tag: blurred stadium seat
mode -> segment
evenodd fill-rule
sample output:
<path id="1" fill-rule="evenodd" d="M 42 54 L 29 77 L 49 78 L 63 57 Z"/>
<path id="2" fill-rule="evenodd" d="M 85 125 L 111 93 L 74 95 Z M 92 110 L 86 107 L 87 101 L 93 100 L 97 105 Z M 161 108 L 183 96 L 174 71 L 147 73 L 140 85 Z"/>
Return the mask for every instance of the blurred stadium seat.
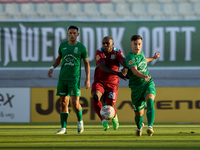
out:
<path id="1" fill-rule="evenodd" d="M 31 1 L 27 0 L 14 0 L 15 3 L 29 3 Z"/>
<path id="2" fill-rule="evenodd" d="M 30 19 L 37 19 L 38 17 L 36 12 L 34 8 L 34 4 L 32 3 L 22 3 L 21 6 L 21 13 L 25 18 Z"/>
<path id="3" fill-rule="evenodd" d="M 0 19 L 41 19 L 45 18 L 52 19 L 56 18 L 68 19 L 103 19 L 101 18 L 108 19 L 157 19 L 172 19 L 172 20 L 176 19 L 180 20 L 189 19 L 200 19 L 200 11 L 199 6 L 200 0 L 0 0 L 1 5 L 0 12 Z M 12 3 L 14 5 L 8 5 Z"/>
<path id="4" fill-rule="evenodd" d="M 175 4 L 173 3 L 166 3 L 163 7 L 163 11 L 164 15 L 168 18 L 166 19 L 180 19 L 179 15 L 178 17 L 178 12 Z"/>
<path id="5" fill-rule="evenodd" d="M 165 19 L 165 16 L 164 16 L 159 3 L 149 3 L 148 6 L 147 13 L 153 17 L 151 18 L 158 19 Z"/>
<path id="6" fill-rule="evenodd" d="M 19 10 L 19 5 L 16 3 L 6 3 L 5 6 L 5 12 L 8 16 L 9 19 L 24 19 Z"/>
<path id="7" fill-rule="evenodd" d="M 125 1 L 119 0 L 110 0 L 111 3 L 126 3 L 126 1 L 124 0 Z"/>
<path id="8" fill-rule="evenodd" d="M 160 3 L 173 3 L 173 0 L 156 0 Z"/>
<path id="9" fill-rule="evenodd" d="M 173 0 L 174 3 L 183 3 L 187 2 L 187 0 Z"/>
<path id="10" fill-rule="evenodd" d="M 126 0 L 128 4 L 129 3 L 142 3 L 142 1 L 140 0 Z"/>
<path id="11" fill-rule="evenodd" d="M 118 18 L 117 14 L 115 13 L 113 3 L 101 3 L 100 6 L 100 12 L 103 17 L 104 15 L 104 18 L 111 19 L 113 18 L 114 19 Z"/>
<path id="12" fill-rule="evenodd" d="M 43 18 L 50 19 L 51 18 L 55 18 L 56 16 L 51 12 L 50 8 L 49 3 L 38 3 L 36 9 L 36 11 L 38 15 L 38 17 L 42 19 Z"/>
<path id="13" fill-rule="evenodd" d="M 130 10 L 129 4 L 127 3 L 117 3 L 116 6 L 116 13 L 120 18 L 129 19 L 133 19 L 134 17 Z"/>
<path id="14" fill-rule="evenodd" d="M 144 3 L 156 3 L 158 1 L 156 0 L 140 0 Z"/>
<path id="15" fill-rule="evenodd" d="M 0 5 L 0 19 L 7 19 L 7 16 L 3 9 L 3 7 L 4 6 Z"/>
<path id="16" fill-rule="evenodd" d="M 47 3 L 61 3 L 63 1 L 61 0 L 46 0 Z"/>
<path id="17" fill-rule="evenodd" d="M 71 16 L 71 18 L 83 19 L 87 18 L 87 17 L 82 10 L 81 4 L 79 3 L 68 3 L 67 13 Z"/>
<path id="18" fill-rule="evenodd" d="M 132 14 L 136 17 L 134 18 L 143 19 L 148 19 L 149 16 L 148 15 L 146 11 L 145 4 L 141 3 L 134 3 L 136 4 L 132 4 L 131 10 Z"/>
<path id="19" fill-rule="evenodd" d="M 110 3 L 110 0 L 92 0 L 96 3 Z"/>
<path id="20" fill-rule="evenodd" d="M 62 0 L 62 2 L 67 3 L 77 3 L 77 0 Z"/>
<path id="21" fill-rule="evenodd" d="M 78 0 L 79 3 L 93 3 L 93 0 Z"/>
<path id="22" fill-rule="evenodd" d="M 179 15 L 184 17 L 186 19 L 196 19 L 196 15 L 195 17 L 193 10 L 191 6 L 191 3 L 179 3 L 178 10 Z"/>
<path id="23" fill-rule="evenodd" d="M 70 17 L 70 16 L 67 12 L 65 3 L 57 3 L 53 4 L 52 8 L 52 12 L 53 12 L 56 18 L 65 19 L 69 19 Z"/>
<path id="24" fill-rule="evenodd" d="M 200 0 L 188 0 L 188 2 L 193 3 L 199 3 L 200 1 Z"/>
<path id="25" fill-rule="evenodd" d="M 194 11 L 195 15 L 199 18 L 197 19 L 200 19 L 200 1 L 199 3 L 195 3 L 194 7 Z"/>
<path id="26" fill-rule="evenodd" d="M 0 0 L 0 3 L 13 3 L 15 1 L 13 0 Z"/>
<path id="27" fill-rule="evenodd" d="M 86 16 L 87 14 L 88 18 L 97 19 L 101 19 L 102 17 L 99 11 L 98 10 L 96 3 L 85 3 L 83 6 L 83 10 Z"/>
<path id="28" fill-rule="evenodd" d="M 35 3 L 45 3 L 45 0 L 30 0 L 30 2 Z"/>

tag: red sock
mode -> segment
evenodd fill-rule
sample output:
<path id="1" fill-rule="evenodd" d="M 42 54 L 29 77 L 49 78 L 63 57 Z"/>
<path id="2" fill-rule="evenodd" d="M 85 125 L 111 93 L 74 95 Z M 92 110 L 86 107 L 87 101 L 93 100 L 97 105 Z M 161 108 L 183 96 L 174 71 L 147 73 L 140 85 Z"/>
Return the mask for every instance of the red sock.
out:
<path id="1" fill-rule="evenodd" d="M 95 111 L 101 120 L 103 120 L 103 119 L 100 114 L 100 111 L 102 107 L 102 105 L 101 101 L 93 101 L 93 107 Z"/>

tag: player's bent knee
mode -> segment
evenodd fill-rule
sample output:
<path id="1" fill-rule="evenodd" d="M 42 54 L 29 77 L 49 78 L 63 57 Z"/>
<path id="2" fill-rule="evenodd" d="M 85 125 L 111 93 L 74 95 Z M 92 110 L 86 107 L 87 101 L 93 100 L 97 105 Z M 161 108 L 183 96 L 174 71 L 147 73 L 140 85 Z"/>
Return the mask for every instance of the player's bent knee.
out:
<path id="1" fill-rule="evenodd" d="M 93 95 L 93 99 L 94 101 L 98 101 L 98 97 L 95 93 L 95 95 Z"/>

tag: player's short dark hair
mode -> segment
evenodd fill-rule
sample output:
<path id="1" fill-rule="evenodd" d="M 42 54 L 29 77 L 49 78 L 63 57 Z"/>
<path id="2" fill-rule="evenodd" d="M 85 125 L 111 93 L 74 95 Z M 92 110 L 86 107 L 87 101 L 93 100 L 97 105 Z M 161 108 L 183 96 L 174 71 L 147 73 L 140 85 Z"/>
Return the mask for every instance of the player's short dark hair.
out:
<path id="1" fill-rule="evenodd" d="M 106 36 L 102 39 L 112 39 L 112 40 L 114 39 L 110 36 Z"/>
<path id="2" fill-rule="evenodd" d="M 141 39 L 143 38 L 139 35 L 133 35 L 131 38 L 131 42 L 134 41 L 138 40 L 139 39 L 143 40 Z"/>
<path id="3" fill-rule="evenodd" d="M 69 25 L 68 30 L 71 29 L 76 29 L 78 32 L 78 27 L 76 26 L 70 26 Z"/>
<path id="4" fill-rule="evenodd" d="M 113 43 L 114 46 L 114 42 L 112 37 L 110 36 L 106 36 L 102 39 L 110 39 L 108 40 L 112 39 Z"/>

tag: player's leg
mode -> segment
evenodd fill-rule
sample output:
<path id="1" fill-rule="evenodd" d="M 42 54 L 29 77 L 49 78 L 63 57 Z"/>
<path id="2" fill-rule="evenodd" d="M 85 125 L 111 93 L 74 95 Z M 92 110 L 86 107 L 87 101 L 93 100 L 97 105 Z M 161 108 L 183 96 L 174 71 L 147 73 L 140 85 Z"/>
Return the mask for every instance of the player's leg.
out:
<path id="1" fill-rule="evenodd" d="M 72 82 L 70 81 L 68 85 L 69 89 L 69 93 L 72 100 L 72 105 L 75 111 L 77 118 L 77 130 L 79 134 L 83 132 L 84 130 L 84 128 L 82 116 L 82 107 L 79 100 L 80 100 L 81 93 L 80 86 L 80 82 Z"/>
<path id="2" fill-rule="evenodd" d="M 93 107 L 95 111 L 100 119 L 103 125 L 104 131 L 107 131 L 109 128 L 109 126 L 106 120 L 102 118 L 101 114 L 100 116 L 100 111 L 103 106 L 102 105 L 101 101 L 100 101 L 103 94 L 105 92 L 103 84 L 98 82 L 94 82 L 92 85 L 91 93 L 93 98 Z"/>
<path id="3" fill-rule="evenodd" d="M 147 93 L 146 91 L 147 94 L 145 95 L 145 99 L 147 102 L 147 117 L 148 125 L 147 132 L 148 136 L 152 136 L 153 132 L 154 132 L 153 130 L 153 126 L 155 115 L 154 101 L 156 94 L 155 88 L 155 84 L 153 82 L 152 85 L 151 83 L 147 89 Z"/>
<path id="4" fill-rule="evenodd" d="M 82 107 L 79 101 L 80 97 L 78 96 L 71 96 L 72 100 L 72 104 L 76 114 L 77 118 L 77 129 L 79 134 L 81 134 L 84 130 L 84 128 L 82 116 Z"/>
<path id="5" fill-rule="evenodd" d="M 111 105 L 115 110 L 115 114 L 113 118 L 111 119 L 112 121 L 113 128 L 114 130 L 118 129 L 119 125 L 119 123 L 117 115 L 117 110 L 115 106 L 117 100 L 118 92 L 118 85 L 116 85 L 112 86 L 114 85 L 107 87 L 106 92 L 105 99 L 106 97 L 106 103 L 107 105 Z"/>
<path id="6" fill-rule="evenodd" d="M 154 132 L 153 130 L 153 126 L 155 115 L 154 100 L 154 95 L 152 94 L 148 94 L 145 99 L 147 102 L 147 119 L 148 123 L 147 132 L 148 136 L 152 136 L 153 132 Z"/>
<path id="7" fill-rule="evenodd" d="M 137 126 L 137 128 L 135 134 L 135 135 L 140 137 L 142 135 L 143 125 L 144 127 L 143 119 L 144 109 L 141 110 L 137 112 L 135 112 L 135 122 Z"/>
<path id="8" fill-rule="evenodd" d="M 133 88 L 132 90 L 131 88 L 131 98 L 133 106 L 133 107 L 135 114 L 135 121 L 137 128 L 135 134 L 136 136 L 140 136 L 142 135 L 143 125 L 144 127 L 143 119 L 144 109 L 146 106 L 145 100 L 144 102 L 143 99 L 143 91 L 145 90 L 141 89 L 137 89 Z"/>
<path id="9" fill-rule="evenodd" d="M 101 101 L 100 100 L 102 96 L 102 93 L 98 90 L 92 92 L 93 102 L 93 107 L 95 111 L 99 117 L 103 125 L 104 131 L 107 131 L 109 128 L 109 126 L 106 120 L 103 118 L 102 117 L 100 113 L 101 108 L 103 107 Z"/>
<path id="10" fill-rule="evenodd" d="M 67 132 L 66 133 L 67 120 L 69 113 L 68 109 L 69 101 L 68 91 L 66 83 L 63 81 L 58 81 L 57 90 L 57 91 L 56 95 L 60 96 L 60 101 L 61 105 L 60 116 L 61 129 L 57 132 L 54 134 L 66 134 Z"/>

